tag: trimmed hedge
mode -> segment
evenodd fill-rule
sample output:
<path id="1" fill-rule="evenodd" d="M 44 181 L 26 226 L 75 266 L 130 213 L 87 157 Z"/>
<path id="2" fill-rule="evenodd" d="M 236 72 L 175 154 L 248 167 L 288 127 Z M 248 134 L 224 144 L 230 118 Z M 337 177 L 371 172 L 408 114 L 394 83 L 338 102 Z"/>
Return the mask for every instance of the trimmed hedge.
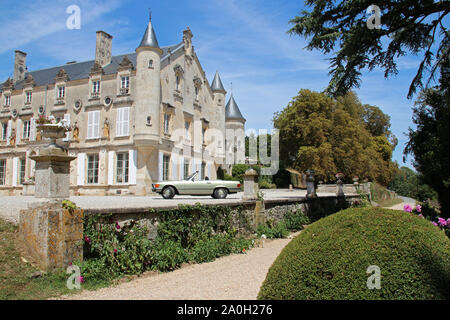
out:
<path id="1" fill-rule="evenodd" d="M 307 299 L 450 299 L 450 241 L 443 232 L 424 219 L 407 212 L 376 208 L 351 208 L 322 219 L 312 224 L 286 246 L 271 267 L 258 295 L 258 299 L 284 299 L 288 300 Z M 381 289 L 367 289 L 367 280 L 373 273 L 366 273 L 370 265 L 378 265 L 381 272 Z"/>

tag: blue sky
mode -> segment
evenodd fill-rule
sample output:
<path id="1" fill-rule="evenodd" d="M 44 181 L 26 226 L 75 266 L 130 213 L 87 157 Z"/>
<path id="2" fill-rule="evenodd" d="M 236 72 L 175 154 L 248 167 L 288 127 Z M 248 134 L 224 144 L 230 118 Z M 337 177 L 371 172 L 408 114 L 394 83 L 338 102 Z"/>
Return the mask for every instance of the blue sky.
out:
<path id="1" fill-rule="evenodd" d="M 285 32 L 290 28 L 288 21 L 303 9 L 303 1 L 281 0 L 179 0 L 151 1 L 109 0 L 89 1 L 85 0 L 55 1 L 19 1 L 3 0 L 0 18 L 0 82 L 13 75 L 14 50 L 18 49 L 28 53 L 27 64 L 29 71 L 64 64 L 69 61 L 79 61 L 92 60 L 95 55 L 95 39 L 97 30 L 103 30 L 113 35 L 113 55 L 133 53 L 145 30 L 148 19 L 148 7 L 152 8 L 154 25 L 160 46 L 171 45 L 181 42 L 183 31 L 188 25 L 194 34 L 193 44 L 210 82 L 217 69 L 229 93 L 232 81 L 233 94 L 247 122 L 246 129 L 271 129 L 273 114 L 284 108 L 301 88 L 321 91 L 327 86 L 329 79 L 327 58 L 318 52 L 311 52 L 303 49 L 306 45 L 306 39 L 289 35 Z M 356 90 L 361 102 L 378 106 L 391 117 L 392 130 L 399 140 L 399 144 L 393 158 L 402 164 L 402 154 L 406 138 L 404 134 L 411 125 L 413 101 L 406 99 L 407 90 L 416 70 L 420 57 L 406 56 L 399 61 L 399 75 L 386 81 L 379 70 L 364 74 L 361 88 Z M 65 8 L 74 4 L 81 8 L 81 30 L 70 30 L 66 28 L 67 13 Z"/>

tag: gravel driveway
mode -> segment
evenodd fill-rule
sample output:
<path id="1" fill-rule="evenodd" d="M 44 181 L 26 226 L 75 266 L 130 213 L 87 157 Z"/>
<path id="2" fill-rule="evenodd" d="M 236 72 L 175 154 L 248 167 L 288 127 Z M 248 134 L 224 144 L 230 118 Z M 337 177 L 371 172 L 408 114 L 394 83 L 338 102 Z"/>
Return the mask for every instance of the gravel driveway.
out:
<path id="1" fill-rule="evenodd" d="M 76 295 L 64 296 L 60 299 L 90 300 L 94 299 L 105 300 L 139 300 L 143 299 L 162 300 L 229 300 L 234 299 L 251 300 L 255 299 L 270 267 L 283 248 L 288 244 L 291 239 L 278 239 L 276 240 L 266 240 L 263 248 L 259 247 L 251 249 L 245 254 L 235 254 L 221 258 L 209 263 L 189 265 L 180 269 L 167 273 L 152 274 L 116 286 L 95 291 L 86 291 Z M 293 237 L 299 234 L 295 233 Z"/>

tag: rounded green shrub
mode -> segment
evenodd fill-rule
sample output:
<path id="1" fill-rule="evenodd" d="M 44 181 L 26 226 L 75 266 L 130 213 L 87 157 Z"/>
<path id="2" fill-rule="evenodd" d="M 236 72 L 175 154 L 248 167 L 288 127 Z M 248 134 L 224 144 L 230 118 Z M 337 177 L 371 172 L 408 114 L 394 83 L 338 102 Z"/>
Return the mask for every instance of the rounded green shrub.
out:
<path id="1" fill-rule="evenodd" d="M 450 241 L 442 231 L 426 220 L 407 212 L 376 208 L 350 208 L 320 220 L 312 224 L 286 246 L 271 267 L 258 295 L 258 299 L 268 300 L 275 299 L 297 300 L 310 299 L 450 299 Z M 380 289 L 368 289 L 368 283 L 374 274 L 368 271 L 368 266 L 379 266 L 381 275 Z"/>

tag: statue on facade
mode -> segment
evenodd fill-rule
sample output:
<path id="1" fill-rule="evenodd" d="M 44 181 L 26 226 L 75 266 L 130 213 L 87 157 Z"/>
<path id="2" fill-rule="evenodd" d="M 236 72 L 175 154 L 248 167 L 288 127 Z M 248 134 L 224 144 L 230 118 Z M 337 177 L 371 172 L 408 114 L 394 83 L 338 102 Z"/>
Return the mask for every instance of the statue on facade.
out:
<path id="1" fill-rule="evenodd" d="M 79 129 L 78 124 L 76 121 L 73 126 L 73 141 L 79 142 Z"/>
<path id="2" fill-rule="evenodd" d="M 103 130 L 103 137 L 109 140 L 110 136 L 110 124 L 108 118 L 106 118 L 104 123 Z"/>
<path id="3" fill-rule="evenodd" d="M 16 135 L 14 127 L 11 131 L 10 141 L 10 145 L 13 146 L 17 145 L 16 144 Z"/>

